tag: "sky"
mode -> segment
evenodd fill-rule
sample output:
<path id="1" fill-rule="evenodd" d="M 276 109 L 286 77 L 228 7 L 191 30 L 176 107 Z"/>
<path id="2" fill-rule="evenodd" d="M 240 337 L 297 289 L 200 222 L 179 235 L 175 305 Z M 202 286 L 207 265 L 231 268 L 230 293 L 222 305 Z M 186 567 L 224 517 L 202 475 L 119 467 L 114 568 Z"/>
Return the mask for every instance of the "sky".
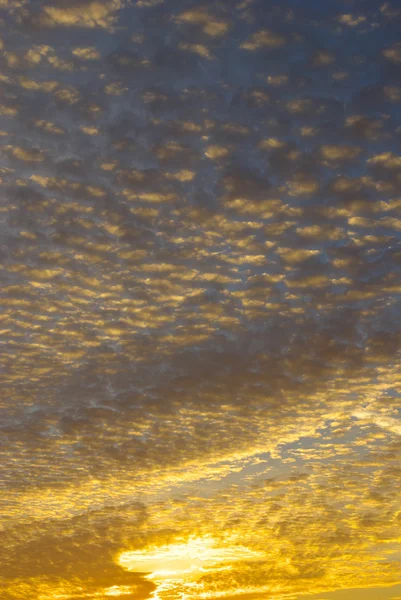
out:
<path id="1" fill-rule="evenodd" d="M 401 1 L 391 0 L 0 0 L 0 600 L 391 600 L 401 600 L 401 314 Z"/>

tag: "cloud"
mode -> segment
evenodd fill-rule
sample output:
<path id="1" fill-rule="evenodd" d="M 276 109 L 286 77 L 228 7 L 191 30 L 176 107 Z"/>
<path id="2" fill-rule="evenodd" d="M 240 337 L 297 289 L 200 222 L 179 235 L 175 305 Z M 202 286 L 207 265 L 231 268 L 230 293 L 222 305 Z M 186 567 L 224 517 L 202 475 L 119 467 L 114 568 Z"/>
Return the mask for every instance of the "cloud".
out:
<path id="1" fill-rule="evenodd" d="M 378 414 L 368 410 L 358 410 L 353 415 L 359 419 L 367 420 L 369 423 L 369 420 L 381 428 L 386 429 L 396 434 L 401 434 L 401 427 L 399 421 L 395 418 L 390 417 L 385 415 Z"/>
<path id="2" fill-rule="evenodd" d="M 251 51 L 259 50 L 263 48 L 279 48 L 285 44 L 285 39 L 281 36 L 271 31 L 267 30 L 261 30 L 254 33 L 249 39 L 242 43 L 241 47 L 246 50 Z"/>
<path id="3" fill-rule="evenodd" d="M 83 2 L 73 2 L 67 8 L 58 2 L 49 3 L 44 5 L 37 18 L 38 24 L 43 27 L 64 27 L 95 28 L 102 28 L 112 30 L 117 20 L 117 11 L 122 8 L 123 4 L 122 0 L 112 0 L 108 2 L 86 0 Z"/>
<path id="4" fill-rule="evenodd" d="M 202 5 L 183 12 L 176 17 L 176 21 L 180 24 L 185 25 L 195 25 L 201 27 L 205 34 L 213 38 L 223 36 L 228 32 L 230 25 L 230 20 L 226 15 L 217 16 L 219 15 L 214 15 L 208 11 L 206 7 Z"/>
<path id="5" fill-rule="evenodd" d="M 383 50 L 383 54 L 385 58 L 393 62 L 397 63 L 401 63 L 401 44 L 397 43 L 392 46 Z"/>
<path id="6" fill-rule="evenodd" d="M 400 188 L 397 63 L 387 51 L 397 49 L 396 37 L 382 36 L 391 6 L 344 15 L 327 3 L 311 14 L 309 3 L 285 3 L 268 8 L 257 0 L 226 7 L 219 3 L 111 2 L 16 4 L 5 13 L 1 144 L 0 268 L 1 472 L 0 517 L 2 534 L 0 582 L 5 600 L 67 598 L 180 598 L 284 598 L 390 585 L 400 581 L 399 420 Z M 180 576 L 148 579 L 138 562 L 154 560 L 157 552 Z M 193 563 L 177 567 L 177 554 L 190 556 Z M 122 555 L 133 559 L 129 571 L 118 563 Z M 321 32 L 324 48 L 312 36 L 315 26 Z M 368 83 L 362 57 L 371 58 Z M 344 50 L 358 45 L 358 57 Z"/>
<path id="7" fill-rule="evenodd" d="M 95 49 L 97 48 L 89 47 L 77 47 L 72 50 L 73 55 L 83 59 L 84 60 L 96 60 L 100 57 L 100 53 Z"/>

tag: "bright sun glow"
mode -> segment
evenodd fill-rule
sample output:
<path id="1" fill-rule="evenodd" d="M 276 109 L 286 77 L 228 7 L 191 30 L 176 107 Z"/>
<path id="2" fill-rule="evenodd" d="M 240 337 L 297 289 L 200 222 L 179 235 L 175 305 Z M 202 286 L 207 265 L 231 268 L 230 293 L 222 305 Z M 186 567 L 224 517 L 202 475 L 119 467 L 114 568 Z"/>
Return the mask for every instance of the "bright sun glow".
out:
<path id="1" fill-rule="evenodd" d="M 191 538 L 185 542 L 174 543 L 162 546 L 155 546 L 141 550 L 124 552 L 118 559 L 120 565 L 130 571 L 145 573 L 147 578 L 154 581 L 173 580 L 180 580 L 191 581 L 210 571 L 227 570 L 231 568 L 231 563 L 241 560 L 255 560 L 263 558 L 261 553 L 242 546 L 221 547 L 210 537 L 203 538 Z"/>
<path id="2" fill-rule="evenodd" d="M 117 586 L 112 586 L 108 588 L 103 591 L 104 596 L 121 596 L 129 594 L 132 594 L 133 590 L 134 589 L 130 586 L 119 586 L 115 585 Z"/>

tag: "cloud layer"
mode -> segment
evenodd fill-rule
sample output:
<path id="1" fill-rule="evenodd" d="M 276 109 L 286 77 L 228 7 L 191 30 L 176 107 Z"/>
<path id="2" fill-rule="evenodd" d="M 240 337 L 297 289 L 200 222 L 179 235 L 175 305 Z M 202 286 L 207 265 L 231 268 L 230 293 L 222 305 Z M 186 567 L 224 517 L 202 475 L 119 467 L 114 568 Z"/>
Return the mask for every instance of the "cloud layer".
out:
<path id="1" fill-rule="evenodd" d="M 262 0 L 232 3 L 152 0 L 77 2 L 0 0 L 1 19 L 0 310 L 0 531 L 0 584 L 4 600 L 65 598 L 72 600 L 121 596 L 129 600 L 193 598 L 300 598 L 305 594 L 394 585 L 400 582 L 400 422 L 401 162 L 400 9 L 397 2 L 286 0 L 268 7 Z M 201 577 L 161 582 L 121 566 L 123 552 L 152 556 L 157 548 L 172 549 L 209 539 L 213 549 Z"/>

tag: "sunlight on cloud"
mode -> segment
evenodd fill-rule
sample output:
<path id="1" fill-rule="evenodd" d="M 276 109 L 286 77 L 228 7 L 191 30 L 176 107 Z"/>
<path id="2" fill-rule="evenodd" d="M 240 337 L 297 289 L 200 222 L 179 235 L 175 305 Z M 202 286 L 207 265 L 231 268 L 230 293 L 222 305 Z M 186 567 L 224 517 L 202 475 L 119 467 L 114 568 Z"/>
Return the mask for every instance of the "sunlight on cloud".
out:
<path id="1" fill-rule="evenodd" d="M 263 559 L 263 554 L 240 545 L 229 547 L 221 547 L 210 537 L 203 538 L 190 538 L 185 542 L 147 548 L 135 551 L 126 551 L 118 557 L 119 564 L 128 570 L 143 573 L 147 573 L 146 578 L 156 582 L 158 586 L 153 594 L 153 598 L 168 598 L 177 591 L 177 582 L 186 588 L 186 598 L 209 597 L 201 592 L 203 586 L 192 584 L 206 573 L 212 574 L 232 569 L 236 561 L 253 561 Z M 190 592 L 193 588 L 195 596 Z"/>

